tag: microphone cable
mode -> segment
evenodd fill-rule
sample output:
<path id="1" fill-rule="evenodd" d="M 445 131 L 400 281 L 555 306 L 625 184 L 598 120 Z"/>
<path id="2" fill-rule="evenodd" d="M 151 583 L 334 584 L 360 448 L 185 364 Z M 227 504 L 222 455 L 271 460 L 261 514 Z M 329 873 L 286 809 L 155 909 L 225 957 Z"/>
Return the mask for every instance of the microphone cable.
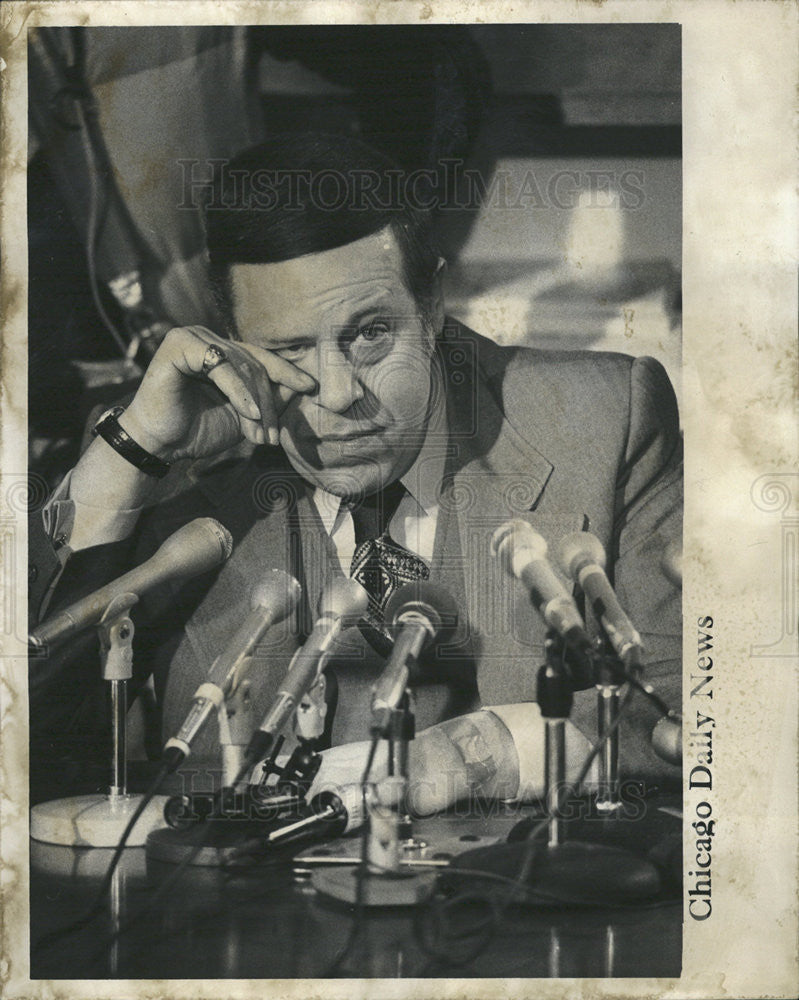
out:
<path id="1" fill-rule="evenodd" d="M 38 939 L 31 947 L 31 958 L 37 952 L 50 946 L 73 933 L 87 926 L 102 910 L 115 873 L 130 835 L 137 822 L 160 788 L 168 773 L 168 767 L 166 763 L 160 766 L 156 776 L 147 791 L 145 792 L 131 816 L 116 846 L 114 853 L 99 887 L 94 900 L 84 914 L 65 926 L 48 932 Z"/>
<path id="2" fill-rule="evenodd" d="M 208 846 L 202 840 L 198 841 L 155 890 L 152 896 L 137 909 L 108 936 L 96 953 L 89 961 L 88 968 L 96 964 L 114 945 L 126 933 L 147 913 L 151 911 L 153 907 L 178 880 L 182 874 L 194 861 L 203 847 Z M 252 766 L 249 761 L 244 761 L 230 787 L 235 789 L 243 779 Z M 109 886 L 114 870 L 110 869 L 105 878 L 107 882 L 94 907 L 99 905 Z M 224 803 L 224 787 L 216 796 L 218 807 Z M 160 785 L 161 777 L 157 786 L 154 782 L 150 798 L 154 795 Z M 125 841 L 133 827 L 133 821 L 123 835 Z M 115 855 L 112 866 L 120 859 Z M 117 852 L 121 856 L 121 847 L 117 846 Z M 213 818 L 213 813 L 204 822 Z M 166 763 L 162 768 L 167 769 Z"/>
<path id="3" fill-rule="evenodd" d="M 429 901 L 417 907 L 414 922 L 417 939 L 432 960 L 456 967 L 467 964 L 484 951 L 497 932 L 507 909 L 516 899 L 530 875 L 537 838 L 554 814 L 551 810 L 530 830 L 526 838 L 527 845 L 518 874 L 513 879 L 490 872 L 471 870 L 468 874 L 495 882 L 509 888 L 504 901 L 477 891 L 457 894 L 449 899 Z M 158 774 L 129 821 L 121 837 L 94 901 L 84 915 L 65 927 L 47 933 L 33 945 L 34 953 L 83 928 L 99 914 L 128 838 L 137 821 L 160 787 L 167 773 L 163 764 Z M 89 969 L 104 956 L 114 944 L 148 913 L 177 882 L 205 844 L 198 842 L 156 889 L 152 896 L 109 936 L 89 963 Z M 630 674 L 631 689 L 623 696 L 617 719 L 601 741 L 592 745 L 576 777 L 565 789 L 564 800 L 578 794 L 592 765 L 609 737 L 617 729 L 628 709 L 634 690 L 639 690 L 665 712 L 668 708 L 661 699 Z M 370 871 L 365 863 L 369 826 L 365 821 L 361 833 L 362 852 L 356 875 L 356 896 L 352 930 L 342 950 L 322 976 L 333 978 L 351 951 L 362 928 L 366 909 L 364 903 L 364 881 Z M 453 914 L 460 907 L 471 902 L 490 906 L 490 915 L 481 919 L 474 928 L 452 932 Z M 472 947 L 464 959 L 455 959 L 438 940 L 465 940 L 483 931 L 488 932 L 476 951 Z M 379 742 L 379 736 L 373 736 L 360 783 L 364 797 Z M 231 786 L 236 788 L 250 767 L 245 763 Z M 433 941 L 426 940 L 425 919 L 433 929 Z M 222 867 L 231 873 L 239 873 L 242 869 L 232 864 Z"/>
<path id="4" fill-rule="evenodd" d="M 153 908 L 176 883 L 184 872 L 193 862 L 205 844 L 200 842 L 192 846 L 190 851 L 174 868 L 155 890 L 149 898 L 110 934 L 105 939 L 92 957 L 88 961 L 86 969 L 90 969 L 108 954 L 115 944 L 137 924 L 143 916 L 150 912 Z"/>
<path id="5" fill-rule="evenodd" d="M 89 970 L 102 959 L 122 936 L 126 934 L 171 890 L 205 845 L 201 840 L 192 847 L 191 851 L 180 861 L 146 901 L 106 938 L 87 964 Z M 368 842 L 368 823 L 364 822 L 361 833 L 362 855 L 357 874 L 356 899 L 352 929 L 341 951 L 326 971 L 320 974 L 321 979 L 334 976 L 335 972 L 350 952 L 362 927 L 365 914 L 363 882 L 368 870 L 363 863 Z M 365 798 L 365 791 L 373 765 L 380 738 L 373 735 L 361 780 L 362 793 Z M 251 870 L 228 862 L 221 867 L 229 877 L 246 874 Z M 233 785 L 237 787 L 251 765 L 246 764 L 241 769 Z M 254 901 L 263 895 L 264 890 L 260 889 L 250 897 Z M 218 909 L 215 913 L 221 913 L 223 909 Z"/>
<path id="6" fill-rule="evenodd" d="M 471 878 L 485 878 L 508 886 L 508 891 L 504 899 L 497 899 L 492 895 L 475 890 L 457 894 L 445 899 L 431 899 L 417 908 L 414 923 L 416 938 L 423 950 L 430 956 L 432 965 L 439 963 L 458 968 L 468 964 L 484 952 L 497 933 L 507 910 L 512 903 L 523 901 L 526 891 L 525 887 L 532 870 L 537 838 L 546 828 L 550 820 L 556 816 L 556 811 L 550 808 L 539 822 L 534 825 L 525 838 L 526 846 L 517 875 L 513 879 L 476 869 L 466 872 Z M 628 710 L 634 692 L 630 688 L 623 696 L 617 717 L 599 742 L 592 744 L 575 779 L 566 786 L 562 801 L 566 801 L 579 793 L 594 761 L 601 752 L 607 740 L 617 729 Z M 465 903 L 473 903 L 488 908 L 489 914 L 478 921 L 474 927 L 463 930 L 453 930 L 457 908 Z M 476 947 L 470 945 L 463 957 L 453 957 L 448 942 L 470 939 L 482 931 L 484 935 Z M 425 921 L 434 928 L 436 938 L 428 940 Z"/>
<path id="7" fill-rule="evenodd" d="M 509 890 L 504 900 L 476 890 L 458 894 L 448 899 L 430 901 L 415 908 L 414 932 L 424 952 L 430 956 L 432 966 L 439 963 L 456 967 L 466 965 L 484 951 L 496 934 L 508 907 L 521 896 L 532 865 L 536 837 L 545 829 L 550 817 L 547 813 L 527 835 L 527 847 L 517 876 L 513 878 L 479 870 L 471 870 L 468 875 L 491 881 Z M 90 969 L 104 958 L 118 940 L 131 931 L 173 888 L 206 844 L 201 841 L 194 845 L 147 899 L 105 939 L 86 965 Z M 351 932 L 340 952 L 324 972 L 319 973 L 321 978 L 339 978 L 341 966 L 351 953 L 363 928 L 366 913 L 364 880 L 370 872 L 365 862 L 369 825 L 364 822 L 361 833 L 361 857 L 356 874 L 356 895 Z M 36 943 L 36 949 L 86 925 L 99 911 L 128 835 L 136 822 L 132 817 L 103 881 L 96 901 L 86 915 L 60 931 L 51 932 Z M 480 918 L 474 925 L 461 930 L 454 929 L 459 910 L 471 904 L 490 908 L 488 915 Z M 564 799 L 577 794 L 605 740 L 592 746 L 577 776 L 567 789 Z M 373 736 L 361 780 L 362 794 L 365 795 L 380 738 Z M 232 864 L 221 866 L 230 878 L 248 873 L 249 869 Z M 453 957 L 450 946 L 457 941 L 468 942 L 464 958 Z M 632 694 L 630 690 L 623 699 L 618 718 L 605 737 L 609 736 L 620 722 Z M 485 935 L 476 948 L 469 943 L 476 935 Z M 237 777 L 233 788 L 242 780 L 247 770 L 246 765 Z M 251 898 L 258 899 L 265 890 L 259 889 Z M 150 790 L 155 794 L 160 781 Z"/>
<path id="8" fill-rule="evenodd" d="M 346 943 L 339 954 L 321 976 L 321 978 L 350 978 L 341 975 L 339 971 L 342 964 L 353 949 L 364 922 L 366 910 L 364 903 L 364 883 L 369 874 L 369 868 L 367 862 L 368 841 L 370 825 L 366 800 L 366 790 L 378 746 L 381 739 L 379 733 L 373 733 L 367 759 L 360 782 L 364 815 L 364 820 L 361 831 L 361 857 L 356 870 L 356 896 L 352 927 Z"/>

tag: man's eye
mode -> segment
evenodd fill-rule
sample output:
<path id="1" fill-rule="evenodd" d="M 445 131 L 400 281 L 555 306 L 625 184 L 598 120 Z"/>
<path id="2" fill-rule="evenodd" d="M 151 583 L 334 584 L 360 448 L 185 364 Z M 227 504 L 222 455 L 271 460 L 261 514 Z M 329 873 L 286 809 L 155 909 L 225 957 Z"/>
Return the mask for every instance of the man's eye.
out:
<path id="1" fill-rule="evenodd" d="M 392 349 L 394 341 L 394 333 L 391 323 L 385 320 L 376 319 L 359 327 L 356 333 L 348 345 L 348 351 L 353 364 L 362 365 L 372 365 L 383 359 Z"/>
<path id="2" fill-rule="evenodd" d="M 275 351 L 278 355 L 286 360 L 292 361 L 303 357 L 308 349 L 308 345 L 292 345 L 290 346 L 282 347 Z"/>
<path id="3" fill-rule="evenodd" d="M 390 326 L 386 321 L 380 320 L 375 320 L 359 329 L 357 338 L 368 343 L 375 343 L 386 337 L 390 336 L 391 332 Z"/>

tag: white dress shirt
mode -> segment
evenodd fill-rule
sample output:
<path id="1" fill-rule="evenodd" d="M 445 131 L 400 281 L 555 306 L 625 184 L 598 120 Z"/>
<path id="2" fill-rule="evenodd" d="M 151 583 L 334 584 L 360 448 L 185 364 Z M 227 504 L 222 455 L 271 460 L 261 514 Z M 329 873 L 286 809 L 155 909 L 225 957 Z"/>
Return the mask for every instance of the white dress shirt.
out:
<path id="1" fill-rule="evenodd" d="M 439 496 L 444 473 L 448 438 L 443 404 L 439 406 L 431 417 L 422 447 L 413 464 L 400 480 L 406 491 L 388 524 L 388 533 L 393 541 L 421 558 L 429 567 L 432 562 L 436 530 L 439 512 Z M 356 546 L 354 522 L 347 504 L 337 496 L 318 486 L 313 495 L 313 500 L 325 530 L 333 542 L 342 572 L 348 576 Z"/>

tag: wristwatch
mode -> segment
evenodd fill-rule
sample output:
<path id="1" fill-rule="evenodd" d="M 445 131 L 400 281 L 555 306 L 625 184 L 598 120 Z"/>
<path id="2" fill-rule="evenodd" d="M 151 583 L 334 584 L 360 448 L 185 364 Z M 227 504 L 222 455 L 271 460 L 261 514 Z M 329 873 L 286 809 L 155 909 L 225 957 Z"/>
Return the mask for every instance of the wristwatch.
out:
<path id="1" fill-rule="evenodd" d="M 142 448 L 120 425 L 118 421 L 119 416 L 124 412 L 125 407 L 118 405 L 105 411 L 95 425 L 92 432 L 93 436 L 100 436 L 122 457 L 131 464 L 146 474 L 157 478 L 162 478 L 170 471 L 170 464 Z"/>

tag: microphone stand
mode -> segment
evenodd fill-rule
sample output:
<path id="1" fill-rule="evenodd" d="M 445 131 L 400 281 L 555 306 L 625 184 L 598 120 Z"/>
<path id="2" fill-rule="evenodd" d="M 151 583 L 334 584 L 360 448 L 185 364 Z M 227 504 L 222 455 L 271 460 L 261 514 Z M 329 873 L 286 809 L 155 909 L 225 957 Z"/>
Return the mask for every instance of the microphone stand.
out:
<path id="1" fill-rule="evenodd" d="M 97 627 L 101 657 L 103 679 L 109 683 L 112 723 L 111 783 L 107 794 L 77 796 L 39 804 L 31 809 L 30 834 L 33 839 L 62 846 L 83 847 L 115 847 L 142 796 L 127 794 L 127 744 L 126 739 L 127 683 L 133 674 L 133 644 L 134 626 L 129 613 L 138 599 L 132 592 L 116 596 L 109 604 Z M 149 832 L 161 824 L 166 796 L 154 796 L 128 838 L 127 846 L 143 846 Z"/>
<path id="2" fill-rule="evenodd" d="M 568 653 L 557 635 L 550 632 L 546 644 L 546 658 L 537 675 L 537 700 L 545 725 L 545 787 L 546 819 L 542 822 L 539 817 L 525 818 L 514 827 L 505 844 L 478 849 L 460 857 L 454 866 L 461 874 L 468 875 L 469 869 L 494 871 L 525 886 L 533 901 L 582 905 L 638 902 L 652 897 L 661 889 L 661 882 L 656 868 L 647 860 L 623 848 L 605 844 L 569 839 L 567 816 L 576 804 L 566 801 L 573 788 L 566 780 L 565 736 L 573 698 L 571 675 L 568 666 Z M 530 843 L 530 837 L 540 832 L 546 834 L 546 841 Z"/>
<path id="3" fill-rule="evenodd" d="M 153 831 L 147 839 L 147 857 L 177 864 L 189 857 L 189 864 L 201 866 L 223 866 L 253 840 L 262 840 L 265 830 L 283 830 L 285 821 L 302 817 L 300 824 L 309 822 L 304 816 L 305 796 L 321 763 L 321 756 L 315 749 L 315 742 L 323 734 L 326 711 L 325 676 L 321 673 L 295 710 L 295 728 L 299 743 L 283 766 L 276 762 L 285 738 L 278 736 L 267 759 L 261 764 L 262 772 L 256 785 L 246 774 L 240 777 L 253 728 L 248 681 L 241 682 L 217 708 L 222 764 L 222 786 L 216 794 L 201 793 L 173 796 L 163 810 L 168 827 Z M 294 822 L 285 827 L 287 840 L 298 824 Z M 273 775 L 278 777 L 277 784 L 268 782 Z"/>
<path id="4" fill-rule="evenodd" d="M 311 884 L 320 893 L 357 906 L 413 906 L 429 897 L 435 888 L 436 873 L 411 871 L 401 865 L 401 856 L 425 849 L 426 842 L 414 837 L 408 802 L 409 776 L 409 742 L 415 735 L 415 717 L 413 712 L 411 689 L 406 687 L 397 707 L 388 711 L 386 722 L 373 728 L 373 738 L 388 740 L 388 777 L 378 784 L 370 782 L 367 777 L 362 787 L 365 829 L 361 841 L 361 865 L 314 871 Z"/>
<path id="5" fill-rule="evenodd" d="M 600 782 L 595 804 L 597 811 L 604 814 L 612 814 L 621 807 L 619 768 L 619 730 L 618 723 L 623 675 L 613 653 L 608 652 L 603 640 L 598 640 L 598 662 L 596 670 L 597 706 L 597 736 L 602 745 L 599 761 Z"/>
<path id="6" fill-rule="evenodd" d="M 238 777 L 244 762 L 244 752 L 253 728 L 253 724 L 249 694 L 249 681 L 242 681 L 222 704 L 218 705 L 217 712 L 222 768 L 222 789 L 230 788 L 234 794 L 246 785 L 246 775 L 243 780 Z"/>
<path id="7" fill-rule="evenodd" d="M 565 831 L 563 815 L 567 788 L 566 777 L 565 726 L 571 711 L 573 696 L 572 687 L 560 662 L 561 651 L 553 639 L 548 639 L 546 645 L 546 660 L 537 673 L 537 702 L 545 723 L 545 784 L 544 795 L 548 818 L 548 847 L 553 848 L 563 843 Z"/>
<path id="8" fill-rule="evenodd" d="M 395 778 L 397 783 L 396 802 L 399 814 L 398 833 L 401 850 L 405 852 L 418 851 L 427 846 L 426 842 L 414 836 L 408 801 L 409 777 L 409 750 L 410 742 L 415 736 L 415 717 L 413 709 L 413 697 L 410 688 L 406 688 L 397 708 L 391 711 L 386 729 L 386 738 L 388 742 L 388 774 L 390 778 Z"/>

